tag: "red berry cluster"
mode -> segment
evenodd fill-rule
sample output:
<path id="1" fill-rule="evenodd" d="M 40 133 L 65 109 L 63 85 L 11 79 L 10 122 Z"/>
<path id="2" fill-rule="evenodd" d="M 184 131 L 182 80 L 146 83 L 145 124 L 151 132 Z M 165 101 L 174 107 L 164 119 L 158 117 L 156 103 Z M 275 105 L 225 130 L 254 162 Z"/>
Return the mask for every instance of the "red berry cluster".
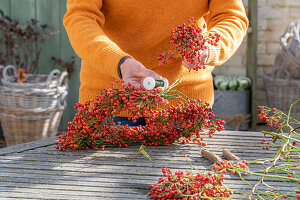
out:
<path id="1" fill-rule="evenodd" d="M 262 138 L 261 144 L 263 144 L 267 146 L 263 146 L 262 149 L 265 150 L 269 150 L 270 148 L 269 144 L 270 146 L 270 142 L 269 142 L 264 138 L 263 140 Z M 274 140 L 274 137 L 271 138 Z"/>
<path id="2" fill-rule="evenodd" d="M 234 163 L 231 161 L 223 160 L 225 161 L 216 161 L 212 167 L 212 169 L 222 173 L 227 173 L 227 171 L 231 171 L 232 174 L 234 174 L 237 172 L 233 169 L 239 168 L 245 170 L 247 170 L 246 161 L 244 160 L 240 161 L 236 163 Z"/>
<path id="3" fill-rule="evenodd" d="M 179 102 L 177 106 L 170 106 L 165 110 L 161 110 L 157 109 L 159 103 L 162 99 L 157 90 L 149 91 L 142 88 L 136 88 L 129 85 L 118 89 L 114 83 L 112 88 L 106 89 L 99 94 L 94 100 L 81 104 L 78 103 L 75 107 L 78 111 L 73 120 L 69 125 L 67 133 L 60 137 L 56 148 L 60 150 L 65 150 L 68 146 L 72 149 L 87 149 L 91 148 L 104 150 L 104 145 L 123 147 L 137 143 L 142 144 L 146 144 L 150 146 L 164 145 L 168 145 L 181 139 L 183 143 L 192 141 L 197 142 L 202 145 L 206 145 L 200 136 L 200 132 L 206 129 L 210 137 L 216 131 L 222 131 L 224 122 L 218 119 L 212 121 L 208 121 L 214 116 L 212 110 L 207 103 L 201 101 L 185 100 L 185 103 Z M 129 127 L 128 125 L 124 126 L 113 122 L 112 118 L 121 112 L 127 110 L 130 116 L 128 117 L 134 121 L 140 117 L 151 115 L 146 121 L 146 126 Z"/>
<path id="4" fill-rule="evenodd" d="M 198 27 L 197 22 L 194 18 L 191 18 L 188 24 L 179 25 L 171 30 L 171 37 L 170 44 L 175 44 L 175 51 L 170 50 L 170 51 L 165 52 L 158 57 L 160 64 L 165 64 L 169 61 L 175 60 L 175 56 L 179 54 L 182 60 L 186 60 L 195 66 L 192 70 L 205 69 L 205 62 L 201 59 L 201 55 L 199 55 L 198 51 L 208 49 L 208 44 L 213 46 L 217 46 L 217 44 L 220 38 L 220 35 L 216 33 L 210 33 L 205 38 L 202 33 L 202 29 Z M 207 28 L 204 24 L 203 29 Z"/>
<path id="5" fill-rule="evenodd" d="M 258 109 L 260 109 L 260 114 L 258 114 L 259 117 L 266 122 L 266 125 L 277 129 L 277 132 L 279 132 L 279 129 L 283 129 L 285 127 L 281 125 L 284 124 L 287 122 L 287 115 L 285 114 L 281 111 L 275 108 L 271 108 L 264 106 L 258 106 Z M 266 139 L 263 139 L 261 143 L 268 145 L 261 147 L 265 150 L 269 150 L 270 148 L 270 142 L 267 142 Z M 294 141 L 290 143 L 292 146 L 296 146 L 296 142 Z M 275 143 L 276 139 L 274 136 L 272 137 L 273 143 Z M 278 146 L 274 145 L 273 146 L 278 148 L 279 150 L 281 147 L 281 145 Z M 294 123 L 293 121 L 291 124 Z"/>
<path id="6" fill-rule="evenodd" d="M 260 114 L 257 116 L 264 120 L 267 124 L 267 126 L 272 126 L 274 128 L 278 129 L 283 125 L 280 122 L 281 116 L 282 114 L 283 113 L 275 108 L 270 109 L 270 108 L 262 106 L 258 106 L 258 109 L 260 109 Z"/>
<path id="7" fill-rule="evenodd" d="M 190 174 L 189 172 L 185 173 L 181 171 L 177 171 L 173 175 L 169 168 L 165 168 L 162 170 L 164 178 L 160 178 L 156 185 L 150 185 L 151 192 L 149 194 L 151 199 L 169 199 L 200 200 L 198 199 L 206 200 L 212 197 L 222 198 L 226 197 L 230 197 L 232 193 L 230 190 L 223 187 L 224 176 L 223 174 L 219 175 L 209 172 L 204 173 Z"/>

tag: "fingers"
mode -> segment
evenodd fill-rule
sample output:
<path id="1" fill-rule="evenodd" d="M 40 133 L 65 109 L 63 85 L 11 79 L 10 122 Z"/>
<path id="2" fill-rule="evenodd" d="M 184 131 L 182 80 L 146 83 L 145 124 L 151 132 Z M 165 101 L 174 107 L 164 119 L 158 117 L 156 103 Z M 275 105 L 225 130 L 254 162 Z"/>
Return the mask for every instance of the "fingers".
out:
<path id="1" fill-rule="evenodd" d="M 158 92 L 163 92 L 164 90 L 164 88 L 162 87 L 157 87 L 156 90 L 157 88 Z"/>
<path id="2" fill-rule="evenodd" d="M 209 52 L 208 49 L 204 49 L 206 50 L 200 50 L 196 52 L 196 56 L 195 58 L 196 64 L 205 65 L 206 61 L 207 61 Z M 183 66 L 189 69 L 191 69 L 195 67 L 196 66 L 184 59 L 182 62 Z"/>
<path id="3" fill-rule="evenodd" d="M 156 80 L 162 80 L 163 77 L 160 75 L 159 75 L 153 71 L 148 69 L 145 70 L 145 74 L 144 78 L 149 77 L 151 77 L 155 79 Z"/>
<path id="4" fill-rule="evenodd" d="M 185 60 L 182 61 L 183 66 L 184 66 L 189 69 L 191 69 L 195 66 L 189 62 Z"/>
<path id="5" fill-rule="evenodd" d="M 130 84 L 134 87 L 137 87 L 138 88 L 142 86 L 141 82 L 136 80 L 129 80 L 131 79 L 127 80 L 121 85 L 125 86 L 129 84 Z"/>
<path id="6" fill-rule="evenodd" d="M 169 104 L 169 101 L 165 99 L 162 99 L 162 101 L 158 102 L 158 105 L 164 105 Z"/>

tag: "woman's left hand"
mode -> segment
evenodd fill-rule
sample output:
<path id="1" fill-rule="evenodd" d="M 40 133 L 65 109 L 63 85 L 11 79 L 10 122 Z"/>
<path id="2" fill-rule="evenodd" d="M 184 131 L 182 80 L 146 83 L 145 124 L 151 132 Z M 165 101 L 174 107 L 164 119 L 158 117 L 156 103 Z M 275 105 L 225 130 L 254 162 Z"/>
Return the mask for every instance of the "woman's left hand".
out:
<path id="1" fill-rule="evenodd" d="M 183 66 L 189 69 L 193 69 L 197 64 L 204 65 L 205 65 L 208 58 L 208 48 L 204 50 L 201 50 L 197 51 L 197 57 L 200 57 L 201 63 L 197 62 L 196 63 L 194 66 L 193 64 L 189 62 L 185 59 L 182 61 Z M 196 61 L 198 61 L 198 58 L 195 58 Z"/>

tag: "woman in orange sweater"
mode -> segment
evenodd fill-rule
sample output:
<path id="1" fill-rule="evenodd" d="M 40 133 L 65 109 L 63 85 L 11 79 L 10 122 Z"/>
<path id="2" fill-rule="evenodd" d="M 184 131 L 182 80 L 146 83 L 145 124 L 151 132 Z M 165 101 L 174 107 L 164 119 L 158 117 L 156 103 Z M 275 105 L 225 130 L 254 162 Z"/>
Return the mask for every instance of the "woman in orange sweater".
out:
<path id="1" fill-rule="evenodd" d="M 67 12 L 64 17 L 64 24 L 71 43 L 75 51 L 82 60 L 80 76 L 81 85 L 79 102 L 83 103 L 94 98 L 102 89 L 111 87 L 111 82 L 121 78 L 127 83 L 131 83 L 136 86 L 140 86 L 145 77 L 150 76 L 156 79 L 166 78 L 171 82 L 183 76 L 184 78 L 180 85 L 184 86 L 185 94 L 194 99 L 201 99 L 212 105 L 214 100 L 212 74 L 213 67 L 223 63 L 230 58 L 240 45 L 246 33 L 248 21 L 242 0 L 174 0 L 170 1 L 156 0 L 140 0 L 136 1 L 130 0 L 68 0 L 67 7 Z M 169 49 L 169 35 L 172 28 L 184 23 L 192 17 L 196 18 L 199 26 L 207 25 L 207 32 L 203 34 L 217 33 L 221 36 L 218 46 L 210 46 L 208 51 L 199 52 L 206 61 L 206 69 L 188 72 L 193 66 L 189 63 L 178 59 L 174 62 L 161 66 L 156 62 L 159 54 Z M 126 112 L 120 116 L 126 117 Z"/>

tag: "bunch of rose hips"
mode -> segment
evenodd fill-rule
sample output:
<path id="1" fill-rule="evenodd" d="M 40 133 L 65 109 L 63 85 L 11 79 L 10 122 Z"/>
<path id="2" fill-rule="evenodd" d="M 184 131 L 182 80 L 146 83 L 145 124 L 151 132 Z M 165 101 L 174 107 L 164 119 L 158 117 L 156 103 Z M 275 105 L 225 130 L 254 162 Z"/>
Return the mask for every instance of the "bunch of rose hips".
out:
<path id="1" fill-rule="evenodd" d="M 271 108 L 273 109 L 263 106 L 258 106 L 258 109 L 260 109 L 260 113 L 261 114 L 257 115 L 267 123 L 267 126 L 272 126 L 274 128 L 279 129 L 282 125 L 281 121 L 280 123 L 281 117 L 283 114 L 283 113 L 275 108 Z"/>
<path id="2" fill-rule="evenodd" d="M 222 131 L 224 122 L 218 119 L 211 121 L 209 120 L 214 116 L 212 110 L 207 103 L 205 103 L 200 100 L 196 101 L 187 99 L 185 103 L 179 102 L 177 106 L 170 106 L 165 110 L 157 109 L 159 104 L 162 99 L 157 90 L 149 91 L 142 88 L 136 88 L 129 85 L 119 89 L 114 85 L 112 88 L 106 89 L 99 94 L 95 99 L 84 104 L 77 104 L 75 107 L 78 111 L 71 123 L 70 121 L 67 131 L 63 136 L 58 136 L 59 140 L 56 148 L 60 150 L 64 150 L 68 147 L 72 149 L 87 149 L 92 148 L 97 149 L 101 148 L 103 150 L 104 146 L 111 146 L 126 147 L 133 144 L 146 144 L 150 146 L 164 145 L 168 145 L 181 139 L 183 143 L 192 141 L 197 142 L 201 145 L 206 145 L 200 134 L 205 128 L 210 137 L 215 131 Z M 146 125 L 134 127 L 120 125 L 113 122 L 113 117 L 117 116 L 120 112 L 127 110 L 133 122 L 138 118 L 150 115 L 146 120 Z"/>
<path id="3" fill-rule="evenodd" d="M 288 117 L 288 115 L 281 111 L 275 108 L 270 108 L 266 106 L 258 106 L 258 109 L 260 109 L 260 113 L 258 116 L 266 122 L 266 125 L 275 128 L 277 133 L 291 131 L 292 133 L 294 129 L 294 132 L 297 131 L 299 132 L 299 128 L 300 122 L 297 120 L 293 118 Z M 260 142 L 263 144 L 267 144 L 266 148 L 264 145 L 263 149 L 269 150 L 270 141 L 269 143 L 266 139 L 264 139 Z M 282 146 L 280 145 L 278 146 L 274 145 L 278 138 L 277 136 L 276 138 L 273 134 L 272 139 L 274 142 L 273 146 L 279 148 Z M 293 147 L 297 144 L 295 140 L 291 140 L 289 146 Z M 299 138 L 296 134 L 292 134 L 295 135 Z M 290 130 L 286 129 L 290 128 Z M 296 128 L 292 128 L 295 127 L 297 127 Z"/>
<path id="4" fill-rule="evenodd" d="M 236 173 L 236 169 L 240 169 L 247 170 L 246 161 L 244 160 L 238 162 L 234 162 L 225 160 L 223 161 L 217 161 L 213 164 L 212 169 L 222 173 L 227 173 L 227 171 L 231 171 L 232 174 L 234 174 Z"/>
<path id="5" fill-rule="evenodd" d="M 219 198 L 230 197 L 232 193 L 229 189 L 223 187 L 224 176 L 223 174 L 219 175 L 209 172 L 202 173 L 198 172 L 197 174 L 189 173 L 190 172 L 185 173 L 181 171 L 177 171 L 173 175 L 169 168 L 165 168 L 162 170 L 164 178 L 160 178 L 156 185 L 150 185 L 151 193 L 150 191 L 149 195 L 151 199 L 189 199 L 194 200 L 203 199 L 203 200 L 212 198 L 213 197 Z"/>
<path id="6" fill-rule="evenodd" d="M 202 33 L 203 30 L 197 26 L 197 21 L 193 18 L 189 19 L 189 24 L 183 24 L 176 27 L 171 30 L 171 35 L 170 44 L 173 44 L 175 46 L 175 50 L 170 50 L 163 53 L 158 56 L 158 61 L 159 59 L 160 64 L 165 64 L 171 61 L 175 60 L 176 55 L 180 55 L 181 59 L 187 61 L 195 66 L 192 70 L 205 69 L 205 61 L 200 56 L 199 51 L 208 49 L 208 45 L 217 46 L 217 44 L 220 39 L 220 35 L 216 33 L 209 33 L 206 37 Z M 204 24 L 203 29 L 207 28 Z"/>

